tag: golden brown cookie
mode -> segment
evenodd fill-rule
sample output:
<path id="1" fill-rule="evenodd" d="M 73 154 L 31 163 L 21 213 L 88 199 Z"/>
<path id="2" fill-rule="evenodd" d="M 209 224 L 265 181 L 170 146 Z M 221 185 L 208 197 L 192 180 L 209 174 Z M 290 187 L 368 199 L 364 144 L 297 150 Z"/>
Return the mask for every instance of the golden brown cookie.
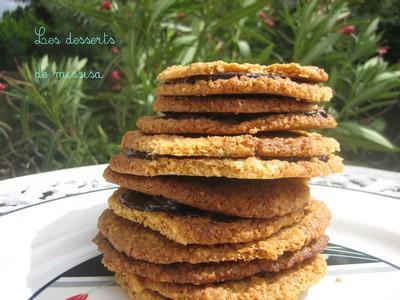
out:
<path id="1" fill-rule="evenodd" d="M 179 135 L 168 135 L 164 134 L 156 135 L 148 135 L 144 134 L 139 131 L 128 131 L 124 136 L 121 143 L 121 147 L 125 149 L 130 149 L 139 152 L 144 152 L 154 155 L 188 156 L 217 157 L 228 157 L 235 158 L 255 156 L 262 157 L 307 157 L 325 155 L 339 151 L 339 144 L 334 138 L 324 137 L 316 133 L 300 132 L 279 132 L 267 134 L 261 134 L 257 136 L 249 135 L 227 136 L 190 137 Z"/>
<path id="2" fill-rule="evenodd" d="M 322 69 L 315 66 L 302 66 L 296 63 L 264 65 L 254 64 L 249 64 L 227 63 L 223 61 L 215 61 L 211 62 L 198 62 L 187 65 L 178 65 L 170 66 L 167 68 L 157 76 L 157 80 L 171 80 L 184 78 L 193 76 L 206 75 L 212 75 L 224 73 L 242 73 L 265 74 L 270 74 L 313 82 L 324 82 L 328 80 L 328 74 Z"/>
<path id="3" fill-rule="evenodd" d="M 260 113 L 273 112 L 277 113 L 282 112 L 308 112 L 316 110 L 321 107 L 316 103 L 300 101 L 296 101 L 296 99 L 292 98 L 273 96 L 240 95 L 228 96 L 209 96 L 205 97 L 199 96 L 182 96 L 178 97 L 170 96 L 161 96 L 157 97 L 153 105 L 153 110 L 157 112 L 175 112 L 198 113 Z"/>
<path id="4" fill-rule="evenodd" d="M 330 155 L 321 157 L 299 158 L 287 160 L 277 159 L 266 160 L 253 157 L 242 159 L 220 158 L 184 158 L 164 156 L 153 159 L 145 155 L 143 157 L 136 154 L 129 156 L 121 153 L 113 156 L 110 161 L 110 168 L 117 173 L 145 176 L 175 175 L 188 176 L 221 177 L 247 179 L 272 179 L 294 177 L 300 177 L 305 178 L 330 175 L 329 174 L 342 171 L 343 167 L 342 159 L 334 155 Z"/>
<path id="5" fill-rule="evenodd" d="M 323 234 L 330 221 L 330 213 L 326 206 L 322 202 L 312 201 L 307 209 L 305 217 L 297 223 L 283 228 L 272 236 L 264 240 L 238 244 L 206 245 L 182 245 L 168 239 L 157 232 L 146 228 L 142 225 L 125 219 L 118 216 L 108 209 L 103 212 L 98 221 L 98 226 L 100 233 L 106 237 L 114 248 L 130 257 L 137 259 L 155 263 L 166 264 L 178 262 L 198 263 L 209 262 L 235 261 L 239 260 L 246 261 L 257 259 L 275 260 L 286 252 L 293 252 L 297 251 L 312 241 L 320 238 Z"/>
<path id="6" fill-rule="evenodd" d="M 206 115 L 196 114 L 175 114 L 164 116 L 144 116 L 139 118 L 137 122 L 137 126 L 143 133 L 150 134 L 192 134 L 215 135 L 226 135 L 255 134 L 259 132 L 297 130 L 328 128 L 333 128 L 337 125 L 335 119 L 321 110 L 316 112 L 305 113 L 270 114 L 244 115 L 214 115 L 210 114 Z"/>
<path id="7" fill-rule="evenodd" d="M 162 295 L 170 299 L 182 300 L 191 299 L 213 300 L 217 299 L 232 300 L 244 300 L 248 299 L 267 300 L 290 300 L 298 299 L 299 294 L 317 282 L 325 275 L 327 267 L 326 262 L 322 255 L 318 255 L 315 257 L 303 262 L 288 270 L 278 273 L 261 273 L 241 280 L 201 285 L 162 283 L 135 275 L 127 275 L 119 273 L 115 276 L 122 279 L 128 289 L 132 291 L 137 291 L 150 290 Z"/>
<path id="8" fill-rule="evenodd" d="M 196 244 L 209 245 L 231 243 L 243 243 L 266 238 L 277 232 L 283 227 L 294 224 L 304 217 L 304 210 L 295 211 L 283 216 L 266 219 L 255 219 L 235 217 L 207 212 L 174 202 L 169 199 L 151 196 L 134 191 L 120 188 L 109 198 L 108 203 L 109 208 L 116 214 L 124 218 L 141 224 L 180 244 Z"/>
<path id="9" fill-rule="evenodd" d="M 182 284 L 193 284 L 197 285 L 206 283 L 221 282 L 231 280 L 237 280 L 254 275 L 261 272 L 279 272 L 291 268 L 297 264 L 314 256 L 323 251 L 326 246 L 329 238 L 325 235 L 318 240 L 314 241 L 295 252 L 288 252 L 281 256 L 276 261 L 266 260 L 254 260 L 247 262 L 233 262 L 211 263 L 194 264 L 186 263 L 164 264 L 155 264 L 140 260 L 136 260 L 129 257 L 113 248 L 106 238 L 99 233 L 94 240 L 98 247 L 99 251 L 104 254 L 102 262 L 109 270 L 118 273 L 133 274 L 160 282 L 168 282 Z"/>
<path id="10" fill-rule="evenodd" d="M 124 291 L 127 295 L 130 300 L 161 300 L 168 299 L 156 292 L 146 289 L 131 289 L 128 284 L 128 276 L 124 275 L 122 273 L 120 274 L 115 274 L 115 281 Z"/>
<path id="11" fill-rule="evenodd" d="M 187 81 L 167 82 L 158 87 L 156 91 L 157 96 L 197 96 L 247 94 L 265 94 L 290 97 L 304 101 L 317 102 L 325 102 L 330 100 L 333 94 L 331 88 L 325 86 L 321 86 L 316 84 L 302 83 L 297 82 L 289 78 L 284 78 L 277 76 L 262 76 L 254 78 L 246 74 L 222 79 L 215 79 L 208 80 L 208 78 L 191 81 Z"/>
<path id="12" fill-rule="evenodd" d="M 126 188 L 138 191 L 147 194 L 155 196 L 161 196 L 190 206 L 209 211 L 222 214 L 252 218 L 269 218 L 277 216 L 282 216 L 294 211 L 302 209 L 308 204 L 310 196 L 309 189 L 306 179 L 297 178 L 293 178 L 269 180 L 245 180 L 221 178 L 188 177 L 180 176 L 167 176 L 147 177 L 125 174 L 120 174 L 113 171 L 108 167 L 104 172 L 103 176 L 108 181 Z"/>

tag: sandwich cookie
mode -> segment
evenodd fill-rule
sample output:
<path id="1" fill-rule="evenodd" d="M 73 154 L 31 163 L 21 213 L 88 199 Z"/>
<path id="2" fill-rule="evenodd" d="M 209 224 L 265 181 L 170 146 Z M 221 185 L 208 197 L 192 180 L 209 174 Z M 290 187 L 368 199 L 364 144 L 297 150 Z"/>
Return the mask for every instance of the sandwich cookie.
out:
<path id="1" fill-rule="evenodd" d="M 297 210 L 303 209 L 309 202 L 310 194 L 306 179 L 298 178 L 293 178 L 269 180 L 243 180 L 223 178 L 214 178 L 175 176 L 164 176 L 148 177 L 117 173 L 113 171 L 108 167 L 104 172 L 103 177 L 108 181 L 123 187 L 129 189 L 153 196 L 160 196 L 174 201 L 180 203 L 203 210 L 228 215 L 251 218 L 268 218 L 285 215 Z"/>
<path id="2" fill-rule="evenodd" d="M 149 262 L 161 264 L 166 264 L 186 262 L 194 264 L 211 262 L 234 261 L 248 261 L 257 259 L 276 260 L 282 255 L 287 252 L 294 252 L 299 250 L 311 242 L 320 238 L 323 234 L 330 221 L 330 213 L 326 206 L 322 202 L 312 201 L 306 211 L 304 218 L 292 225 L 283 228 L 268 238 L 262 240 L 244 243 L 234 244 L 208 245 L 201 245 L 193 244 L 185 246 L 168 239 L 156 231 L 146 228 L 141 224 L 126 219 L 118 216 L 109 209 L 105 210 L 100 217 L 98 223 L 98 227 L 101 234 L 106 237 L 114 248 L 132 258 Z"/>
<path id="3" fill-rule="evenodd" d="M 263 94 L 283 96 L 294 98 L 302 101 L 317 102 L 329 102 L 333 95 L 331 88 L 314 84 L 298 82 L 289 78 L 283 78 L 279 76 L 259 74 L 224 73 L 220 74 L 201 76 L 196 76 L 185 78 L 181 80 L 167 81 L 156 89 L 156 96 L 199 96 L 235 94 Z"/>
<path id="4" fill-rule="evenodd" d="M 197 299 L 212 300 L 216 299 L 233 300 L 258 299 L 283 299 L 288 300 L 293 299 L 297 299 L 302 292 L 320 280 L 325 275 L 327 266 L 325 260 L 321 254 L 299 264 L 295 267 L 279 273 L 260 273 L 241 280 L 201 285 L 162 283 L 132 274 L 116 273 L 117 282 L 123 283 L 122 289 L 134 294 L 149 290 L 165 297 L 160 299 L 174 299 L 178 300 L 191 299 Z"/>
<path id="5" fill-rule="evenodd" d="M 329 101 L 332 97 L 332 90 L 328 87 L 319 86 L 317 83 L 326 81 L 329 78 L 323 70 L 313 66 L 305 67 L 295 64 L 277 64 L 269 66 L 229 64 L 222 62 L 205 63 L 193 64 L 189 66 L 174 66 L 167 69 L 156 78 L 164 82 L 157 90 L 157 96 L 199 96 L 229 94 L 262 94 L 286 96 L 305 101 L 312 101 L 316 102 L 325 101 Z"/>
<path id="6" fill-rule="evenodd" d="M 313 83 L 326 82 L 328 79 L 328 74 L 321 68 L 314 66 L 302 66 L 296 63 L 266 65 L 254 64 L 249 64 L 227 63 L 223 61 L 215 61 L 213 62 L 198 62 L 187 65 L 176 65 L 168 67 L 157 76 L 157 80 L 164 81 L 181 79 L 193 76 L 206 75 L 212 75 L 224 73 L 241 73 L 273 75 L 287 77 L 305 82 L 315 82 Z"/>
<path id="7" fill-rule="evenodd" d="M 120 188 L 109 198 L 108 203 L 109 208 L 116 214 L 124 218 L 141 224 L 160 233 L 162 235 L 176 242 L 184 245 L 191 244 L 196 244 L 209 245 L 231 243 L 243 243 L 266 238 L 277 232 L 283 227 L 294 224 L 304 217 L 304 209 L 295 211 L 283 216 L 266 219 L 251 219 L 212 213 L 174 202 L 167 198 L 151 196 L 131 190 Z"/>
<path id="8" fill-rule="evenodd" d="M 185 263 L 163 264 L 156 264 L 131 258 L 113 248 L 106 238 L 99 233 L 94 240 L 103 255 L 102 263 L 112 272 L 136 275 L 160 282 L 166 282 L 182 284 L 196 284 L 194 285 L 232 280 L 237 280 L 254 275 L 261 272 L 270 272 L 277 273 L 293 267 L 297 264 L 315 256 L 323 251 L 328 242 L 328 237 L 325 235 L 305 246 L 298 251 L 285 253 L 276 260 L 265 260 L 259 259 L 246 262 L 241 261 L 235 262 L 205 263 L 195 264 Z"/>

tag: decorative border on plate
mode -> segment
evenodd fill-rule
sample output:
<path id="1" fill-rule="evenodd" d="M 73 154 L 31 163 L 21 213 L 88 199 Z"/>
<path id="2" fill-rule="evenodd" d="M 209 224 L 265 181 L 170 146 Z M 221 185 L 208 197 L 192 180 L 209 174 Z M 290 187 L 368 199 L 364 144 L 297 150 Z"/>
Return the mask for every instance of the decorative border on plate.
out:
<path id="1" fill-rule="evenodd" d="M 48 201 L 62 199 L 66 197 L 78 195 L 101 190 L 115 188 L 116 186 L 105 181 L 102 177 L 102 171 L 106 165 L 95 166 L 72 169 L 58 171 L 38 174 L 8 180 L 0 181 L 0 216 L 40 203 L 45 203 Z M 350 190 L 373 194 L 391 198 L 400 199 L 400 173 L 391 172 L 366 168 L 356 167 L 349 166 L 345 168 L 345 172 L 324 177 L 311 178 L 310 185 L 326 186 Z M 34 179 L 38 179 L 40 175 L 40 179 L 33 184 Z M 86 170 L 90 170 L 87 174 L 82 175 Z"/>

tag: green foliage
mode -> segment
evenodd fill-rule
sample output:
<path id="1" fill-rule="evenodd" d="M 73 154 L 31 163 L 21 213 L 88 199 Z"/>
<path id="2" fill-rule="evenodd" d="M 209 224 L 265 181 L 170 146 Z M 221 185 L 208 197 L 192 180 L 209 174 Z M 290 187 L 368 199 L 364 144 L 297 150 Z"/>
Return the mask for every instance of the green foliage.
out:
<path id="1" fill-rule="evenodd" d="M 396 0 L 369 1 L 367 0 L 351 0 L 349 2 L 352 12 L 356 17 L 372 19 L 377 15 L 380 15 L 380 22 L 378 30 L 380 31 L 382 35 L 381 46 L 388 46 L 388 52 L 383 56 L 391 63 L 398 63 L 400 58 L 400 37 L 399 33 L 400 23 L 400 1 Z"/>
<path id="2" fill-rule="evenodd" d="M 28 172 L 33 168 L 43 170 L 87 164 L 97 163 L 106 159 L 115 149 L 109 142 L 100 123 L 101 119 L 96 115 L 90 99 L 83 91 L 84 79 L 80 78 L 58 78 L 50 75 L 59 70 L 66 72 L 77 72 L 83 70 L 87 63 L 87 59 L 71 58 L 63 59 L 57 64 L 45 56 L 39 60 L 33 58 L 31 64 L 23 63 L 19 70 L 20 80 L 2 76 L 9 86 L 9 91 L 4 94 L 9 99 L 9 103 L 15 108 L 15 117 L 20 121 L 19 126 L 12 128 L 5 123 L 3 125 L 3 136 L 8 140 L 12 139 L 15 146 L 22 150 L 16 158 L 14 149 L 1 149 L 1 165 L 13 165 L 12 161 L 20 159 L 27 162 L 26 168 Z M 47 72 L 48 78 L 35 78 L 37 73 Z"/>
<path id="3" fill-rule="evenodd" d="M 115 109 L 116 123 L 120 133 L 133 128 L 139 115 L 151 113 L 151 105 L 154 99 L 155 77 L 162 69 L 171 64 L 184 64 L 197 60 L 204 60 L 215 59 L 219 57 L 218 53 L 222 43 L 228 43 L 240 52 L 246 51 L 246 44 L 239 40 L 241 21 L 255 15 L 265 5 L 265 1 L 254 1 L 248 3 L 241 1 L 231 1 L 228 6 L 226 2 L 210 1 L 206 5 L 199 3 L 189 5 L 190 1 L 178 1 L 168 0 L 127 2 L 125 5 L 120 2 L 113 2 L 112 12 L 99 10 L 98 1 L 90 1 L 83 3 L 77 0 L 64 1 L 58 0 L 54 2 L 64 9 L 70 9 L 84 13 L 88 18 L 92 18 L 106 26 L 113 34 L 122 48 L 119 56 L 109 62 L 104 70 L 121 69 L 124 79 L 120 84 L 121 92 L 117 95 L 113 93 L 99 93 L 99 99 L 111 99 L 111 106 Z M 177 11 L 186 15 L 187 7 L 191 7 L 190 18 L 184 18 L 181 23 L 177 17 Z"/>
<path id="4" fill-rule="evenodd" d="M 13 59 L 19 59 L 21 60 L 29 58 L 28 54 L 32 51 L 33 47 L 33 41 L 32 43 L 33 33 L 32 29 L 35 26 L 42 26 L 43 22 L 37 18 L 32 9 L 19 8 L 12 13 L 6 12 L 0 20 L 0 55 L 2 58 L 0 65 L 4 68 L 10 68 L 14 64 Z"/>
<path id="5" fill-rule="evenodd" d="M 292 60 L 305 65 L 311 64 L 321 60 L 328 52 L 333 52 L 333 48 L 340 38 L 340 33 L 337 32 L 339 22 L 348 16 L 349 13 L 344 2 L 338 1 L 334 2 L 330 5 L 318 11 L 318 1 L 313 0 L 309 3 L 304 3 L 298 6 L 297 10 L 292 14 L 286 6 L 283 9 L 283 19 L 289 26 L 291 30 L 292 49 Z"/>
<path id="6" fill-rule="evenodd" d="M 361 125 L 355 122 L 351 121 L 344 121 L 339 123 L 338 127 L 333 131 L 331 133 L 333 136 L 341 140 L 343 145 L 346 145 L 347 147 L 351 147 L 356 151 L 358 147 L 362 147 L 365 149 L 375 150 L 380 151 L 384 150 L 388 151 L 392 151 L 396 150 L 396 147 L 384 137 L 376 131 Z"/>
<path id="7" fill-rule="evenodd" d="M 279 29 L 271 28 L 264 29 L 268 39 L 274 43 L 278 53 L 271 53 L 280 61 L 295 61 L 304 64 L 311 64 L 323 66 L 331 76 L 329 84 L 335 91 L 334 97 L 328 109 L 337 119 L 342 126 L 337 130 L 325 130 L 326 134 L 333 135 L 343 142 L 344 148 L 348 147 L 355 151 L 360 148 L 381 151 L 395 151 L 399 149 L 381 135 L 384 127 L 366 129 L 360 122 L 366 119 L 374 119 L 381 108 L 394 104 L 398 101 L 400 82 L 400 73 L 393 67 L 389 67 L 387 62 L 378 56 L 376 51 L 379 45 L 380 36 L 377 32 L 380 19 L 350 19 L 351 13 L 345 1 L 336 1 L 324 3 L 323 1 L 314 0 L 308 3 L 299 3 L 293 10 L 282 4 L 267 12 L 279 20 Z M 350 23 L 356 27 L 356 33 L 349 35 L 340 34 L 340 28 Z"/>

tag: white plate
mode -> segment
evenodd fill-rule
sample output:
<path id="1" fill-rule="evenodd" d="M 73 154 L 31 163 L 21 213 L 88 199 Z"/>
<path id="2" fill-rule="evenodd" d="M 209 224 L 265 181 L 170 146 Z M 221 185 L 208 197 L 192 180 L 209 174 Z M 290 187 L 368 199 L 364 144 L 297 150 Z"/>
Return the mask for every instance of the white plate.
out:
<path id="1" fill-rule="evenodd" d="M 80 293 L 89 293 L 88 299 L 104 300 L 109 299 L 117 300 L 128 299 L 114 283 L 109 273 L 101 267 L 98 251 L 91 241 L 96 232 L 97 217 L 106 206 L 106 200 L 112 191 L 111 187 L 101 191 L 95 191 L 42 203 L 7 214 L 0 217 L 0 235 L 1 239 L 0 260 L 1 299 L 38 299 L 45 300 L 64 299 Z M 400 201 L 391 197 L 333 187 L 325 187 L 313 185 L 311 194 L 327 203 L 333 214 L 333 219 L 328 231 L 330 238 L 330 245 L 326 251 L 329 267 L 327 276 L 304 295 L 306 299 L 400 299 L 400 272 L 396 266 L 400 266 Z"/>

